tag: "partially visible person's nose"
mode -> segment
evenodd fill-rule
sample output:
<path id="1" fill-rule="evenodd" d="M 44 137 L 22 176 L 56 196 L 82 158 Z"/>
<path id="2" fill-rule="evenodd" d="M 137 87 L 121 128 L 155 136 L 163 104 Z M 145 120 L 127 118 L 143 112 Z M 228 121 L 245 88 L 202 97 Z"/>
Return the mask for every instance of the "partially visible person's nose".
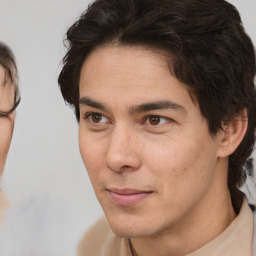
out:
<path id="1" fill-rule="evenodd" d="M 128 128 L 123 126 L 116 126 L 113 131 L 110 139 L 106 159 L 106 166 L 111 170 L 117 172 L 121 172 L 126 170 L 133 171 L 138 170 L 141 165 L 141 161 L 138 150 L 137 146 L 138 146 L 136 139 L 135 132 Z"/>

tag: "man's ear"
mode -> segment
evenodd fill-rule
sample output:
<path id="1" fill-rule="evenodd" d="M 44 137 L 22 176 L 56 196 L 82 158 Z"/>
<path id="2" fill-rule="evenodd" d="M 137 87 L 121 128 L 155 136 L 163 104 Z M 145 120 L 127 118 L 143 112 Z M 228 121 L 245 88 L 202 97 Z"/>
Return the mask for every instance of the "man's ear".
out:
<path id="1" fill-rule="evenodd" d="M 223 124 L 223 134 L 218 152 L 218 157 L 226 157 L 232 154 L 237 148 L 242 141 L 247 130 L 248 124 L 248 119 L 247 110 L 243 109 L 239 114 L 234 117 L 234 119 L 229 121 L 225 124 Z"/>

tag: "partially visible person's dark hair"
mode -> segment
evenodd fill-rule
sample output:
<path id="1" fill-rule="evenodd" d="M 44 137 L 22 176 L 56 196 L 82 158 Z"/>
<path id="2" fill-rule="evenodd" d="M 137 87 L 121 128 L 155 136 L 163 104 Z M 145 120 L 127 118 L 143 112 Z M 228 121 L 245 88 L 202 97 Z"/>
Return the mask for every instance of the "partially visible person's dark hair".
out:
<path id="1" fill-rule="evenodd" d="M 3 68 L 5 73 L 4 77 L 3 84 L 0 84 L 0 86 L 13 86 L 14 88 L 14 103 L 12 108 L 6 112 L 2 112 L 0 108 L 0 116 L 7 116 L 15 110 L 18 105 L 20 101 L 20 99 L 18 87 L 18 77 L 17 68 L 14 55 L 10 48 L 7 45 L 0 41 L 0 64 L 2 68 Z"/>
<path id="2" fill-rule="evenodd" d="M 244 183 L 247 173 L 246 168 L 253 165 L 245 164 L 253 150 L 255 140 L 256 112 L 256 97 L 254 79 L 256 69 L 255 58 L 255 51 L 251 40 L 244 30 L 239 13 L 234 6 L 223 0 L 96 0 L 88 8 L 68 30 L 66 41 L 68 51 L 63 60 L 63 67 L 58 80 L 61 91 L 65 101 L 74 107 L 77 119 L 79 120 L 79 80 L 81 67 L 88 54 L 97 47 L 114 44 L 122 46 L 140 46 L 153 50 L 159 50 L 168 54 L 170 62 L 170 71 L 175 77 L 188 86 L 189 90 L 195 97 L 203 117 L 208 121 L 209 130 L 213 136 L 222 127 L 223 123 L 233 119 L 246 108 L 248 115 L 248 129 L 241 144 L 229 159 L 228 185 L 234 201 L 238 194 L 238 188 Z"/>

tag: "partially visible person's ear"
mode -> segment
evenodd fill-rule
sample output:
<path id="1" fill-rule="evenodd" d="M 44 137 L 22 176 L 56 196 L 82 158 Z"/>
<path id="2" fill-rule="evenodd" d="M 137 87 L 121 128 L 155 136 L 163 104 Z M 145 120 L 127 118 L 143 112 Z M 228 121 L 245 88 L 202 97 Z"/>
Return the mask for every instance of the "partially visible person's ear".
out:
<path id="1" fill-rule="evenodd" d="M 237 115 L 236 115 L 234 119 L 229 121 L 225 124 L 223 124 L 223 134 L 218 152 L 218 157 L 226 157 L 230 155 L 237 149 L 239 145 L 242 141 L 247 130 L 248 124 L 248 118 L 247 111 L 248 110 L 244 109 Z"/>

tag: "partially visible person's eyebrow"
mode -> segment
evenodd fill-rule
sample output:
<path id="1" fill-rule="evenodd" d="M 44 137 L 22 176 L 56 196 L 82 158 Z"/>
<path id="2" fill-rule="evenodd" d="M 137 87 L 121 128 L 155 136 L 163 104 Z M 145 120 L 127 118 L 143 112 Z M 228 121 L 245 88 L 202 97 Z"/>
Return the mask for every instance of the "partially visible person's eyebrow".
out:
<path id="1" fill-rule="evenodd" d="M 87 97 L 83 97 L 79 99 L 79 105 L 85 105 L 100 109 L 101 110 L 106 111 L 107 109 L 103 104 L 93 100 L 91 98 Z"/>
<path id="2" fill-rule="evenodd" d="M 181 113 L 185 114 L 187 113 L 186 109 L 182 106 L 174 102 L 168 100 L 164 101 L 160 101 L 145 103 L 136 106 L 132 106 L 129 110 L 130 113 L 139 113 L 146 112 L 154 110 L 167 109 L 171 109 L 175 111 L 181 112 Z"/>

